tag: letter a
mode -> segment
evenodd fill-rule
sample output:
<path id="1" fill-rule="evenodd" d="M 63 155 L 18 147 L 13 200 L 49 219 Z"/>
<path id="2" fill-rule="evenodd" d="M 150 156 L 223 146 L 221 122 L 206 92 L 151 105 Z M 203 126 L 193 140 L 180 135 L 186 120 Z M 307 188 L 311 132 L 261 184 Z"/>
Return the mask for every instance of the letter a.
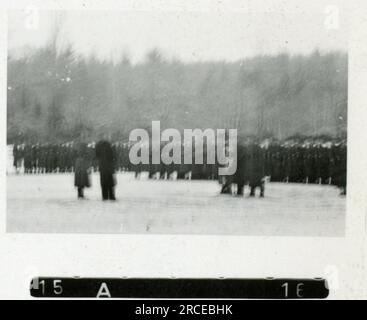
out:
<path id="1" fill-rule="evenodd" d="M 141 307 L 137 307 L 135 313 L 135 314 L 140 315 L 142 314 Z"/>
<path id="2" fill-rule="evenodd" d="M 107 298 L 111 298 L 111 295 L 108 288 L 106 283 L 103 282 L 98 292 L 97 297 L 97 298 L 101 298 L 103 297 Z"/>

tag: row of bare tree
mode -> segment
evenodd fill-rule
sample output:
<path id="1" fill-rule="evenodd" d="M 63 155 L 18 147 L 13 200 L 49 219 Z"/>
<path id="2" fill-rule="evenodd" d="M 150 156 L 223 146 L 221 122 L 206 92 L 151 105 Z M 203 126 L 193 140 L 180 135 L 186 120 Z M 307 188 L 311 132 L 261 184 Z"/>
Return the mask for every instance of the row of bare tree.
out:
<path id="1" fill-rule="evenodd" d="M 240 135 L 272 136 L 281 140 L 296 134 L 312 136 L 325 135 L 340 137 L 346 134 L 348 90 L 348 55 L 340 52 L 322 53 L 317 51 L 307 56 L 292 56 L 285 54 L 274 56 L 259 56 L 236 62 L 198 62 L 186 63 L 176 60 L 165 59 L 158 50 L 149 51 L 144 62 L 132 64 L 127 56 L 123 56 L 119 62 L 101 61 L 93 57 L 87 58 L 76 54 L 71 47 L 58 51 L 54 42 L 43 48 L 35 49 L 25 57 L 15 59 L 9 54 L 8 63 L 8 141 L 20 140 L 37 141 L 65 141 L 75 139 L 82 129 L 88 128 L 93 140 L 100 132 L 107 131 L 116 139 L 125 140 L 132 128 L 149 128 L 152 120 L 160 120 L 162 129 L 172 127 L 181 130 L 185 128 L 238 128 Z"/>

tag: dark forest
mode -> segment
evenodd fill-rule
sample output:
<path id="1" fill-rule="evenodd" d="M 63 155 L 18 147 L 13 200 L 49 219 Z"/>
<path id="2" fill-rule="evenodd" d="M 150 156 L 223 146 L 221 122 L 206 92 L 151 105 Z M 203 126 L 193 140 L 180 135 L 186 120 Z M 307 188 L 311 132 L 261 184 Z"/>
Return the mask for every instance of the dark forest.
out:
<path id="1" fill-rule="evenodd" d="M 118 62 L 102 61 L 91 56 L 87 58 L 76 54 L 71 46 L 61 50 L 56 49 L 55 44 L 51 43 L 45 47 L 32 50 L 26 57 L 19 58 L 8 57 L 8 100 L 7 107 L 8 143 L 24 141 L 57 142 L 74 140 L 84 128 L 89 130 L 91 139 L 95 139 L 102 132 L 109 132 L 115 140 L 127 141 L 129 132 L 135 128 L 150 128 L 152 120 L 160 120 L 162 128 L 175 128 L 179 130 L 186 128 L 237 128 L 240 136 L 272 137 L 283 140 L 295 135 L 312 136 L 345 137 L 347 126 L 348 74 L 348 58 L 346 53 L 338 52 L 321 53 L 316 51 L 309 55 L 289 55 L 285 53 L 274 56 L 258 56 L 235 62 L 216 61 L 187 63 L 174 59 L 168 59 L 157 49 L 148 52 L 144 61 L 133 65 L 128 56 L 122 56 Z"/>

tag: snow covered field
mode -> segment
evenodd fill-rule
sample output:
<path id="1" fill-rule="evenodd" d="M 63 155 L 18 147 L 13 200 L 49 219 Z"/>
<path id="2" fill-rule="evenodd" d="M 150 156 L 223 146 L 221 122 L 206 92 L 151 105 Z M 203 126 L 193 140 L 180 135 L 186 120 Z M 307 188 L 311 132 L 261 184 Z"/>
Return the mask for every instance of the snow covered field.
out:
<path id="1" fill-rule="evenodd" d="M 345 225 L 346 199 L 340 196 L 336 188 L 326 186 L 268 183 L 266 187 L 266 199 L 239 197 L 219 194 L 220 187 L 216 181 L 187 181 L 135 180 L 132 174 L 117 174 L 118 185 L 116 190 L 117 202 L 101 202 L 99 175 L 94 173 L 92 188 L 86 190 L 87 200 L 77 200 L 76 191 L 73 186 L 73 174 L 19 175 L 10 174 L 7 178 L 7 232 L 46 233 L 98 233 L 173 234 L 204 234 L 262 236 L 325 236 L 336 237 L 344 235 Z"/>

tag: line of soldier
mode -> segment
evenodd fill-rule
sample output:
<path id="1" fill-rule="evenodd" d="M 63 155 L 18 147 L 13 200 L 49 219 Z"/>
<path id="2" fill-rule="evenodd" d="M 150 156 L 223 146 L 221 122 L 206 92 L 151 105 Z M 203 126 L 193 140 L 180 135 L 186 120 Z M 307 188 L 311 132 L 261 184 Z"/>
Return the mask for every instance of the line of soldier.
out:
<path id="1" fill-rule="evenodd" d="M 13 152 L 14 166 L 17 172 L 23 167 L 25 174 L 50 173 L 54 173 L 58 172 L 63 173 L 70 172 L 74 172 L 75 160 L 77 156 L 77 152 L 74 145 L 74 141 L 61 144 L 15 144 L 13 147 Z M 92 159 L 94 152 L 92 148 L 88 148 L 89 153 Z"/>
<path id="2" fill-rule="evenodd" d="M 250 196 L 255 196 L 256 187 L 260 189 L 260 196 L 264 197 L 266 177 L 273 182 L 325 184 L 338 186 L 342 191 L 342 195 L 346 194 L 347 149 L 346 141 L 335 143 L 330 142 L 313 144 L 310 142 L 298 143 L 289 141 L 283 144 L 277 143 L 260 143 L 246 142 L 238 146 L 237 155 L 237 170 L 235 174 L 231 176 L 223 177 L 223 182 L 222 193 L 232 193 L 231 188 L 233 184 L 237 185 L 237 195 L 243 195 L 244 187 L 247 183 L 250 188 Z"/>
<path id="3" fill-rule="evenodd" d="M 248 181 L 251 173 L 258 172 L 263 179 L 266 175 L 273 182 L 306 183 L 338 185 L 346 193 L 347 145 L 345 141 L 335 142 L 296 142 L 289 141 L 282 143 L 247 143 L 238 145 L 237 173 L 231 178 Z M 38 144 L 30 145 L 26 144 L 14 145 L 13 151 L 14 159 L 14 165 L 17 171 L 23 166 L 25 174 L 40 173 L 73 172 L 76 154 L 73 142 L 59 144 Z M 204 147 L 204 164 L 144 164 L 134 165 L 130 163 L 129 158 L 130 143 L 116 142 L 113 146 L 116 170 L 134 172 L 137 178 L 141 172 L 149 172 L 149 178 L 168 178 L 174 173 L 177 179 L 210 179 L 214 180 L 221 179 L 218 175 L 218 164 L 209 164 L 205 163 L 206 156 Z M 95 157 L 95 142 L 88 144 L 88 152 L 93 170 L 98 172 L 98 163 Z M 241 192 L 241 181 L 237 192 Z M 250 165 L 254 157 L 256 158 L 254 164 Z"/>

